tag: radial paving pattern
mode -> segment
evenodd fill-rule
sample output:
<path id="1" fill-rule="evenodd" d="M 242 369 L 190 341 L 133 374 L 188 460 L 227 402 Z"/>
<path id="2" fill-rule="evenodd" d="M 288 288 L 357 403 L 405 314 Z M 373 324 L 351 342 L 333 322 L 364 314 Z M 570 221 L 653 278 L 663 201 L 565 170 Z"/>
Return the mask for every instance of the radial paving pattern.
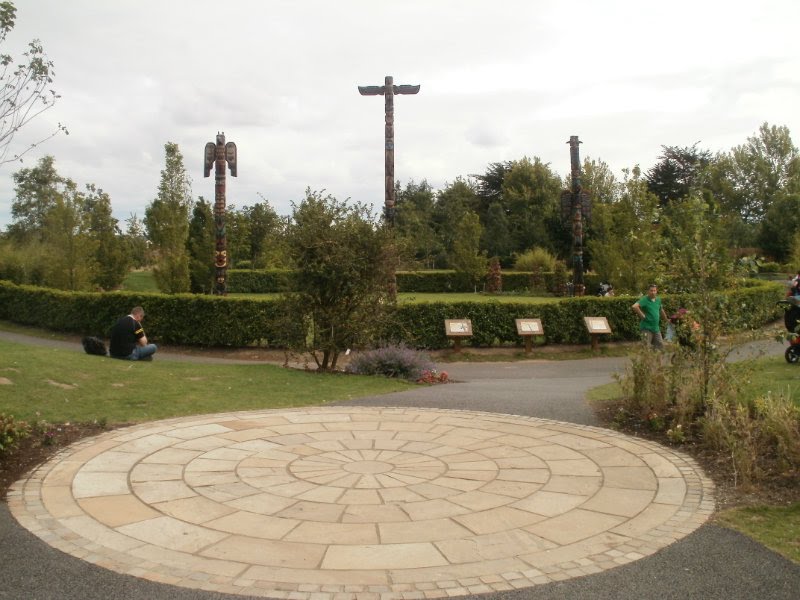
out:
<path id="1" fill-rule="evenodd" d="M 692 460 L 663 447 L 606 430 L 525 417 L 459 411 L 341 407 L 226 414 L 158 422 L 112 432 L 68 448 L 14 487 L 8 503 L 19 522 L 50 544 L 70 554 L 119 572 L 182 586 L 247 595 L 316 600 L 355 598 L 428 598 L 507 590 L 594 573 L 647 556 L 698 528 L 713 510 L 712 486 Z"/>

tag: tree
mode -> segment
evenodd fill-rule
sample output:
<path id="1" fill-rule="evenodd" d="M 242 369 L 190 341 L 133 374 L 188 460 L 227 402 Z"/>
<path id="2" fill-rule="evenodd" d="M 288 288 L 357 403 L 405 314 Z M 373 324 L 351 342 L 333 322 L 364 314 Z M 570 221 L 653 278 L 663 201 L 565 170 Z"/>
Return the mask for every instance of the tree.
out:
<path id="1" fill-rule="evenodd" d="M 653 281 L 656 273 L 657 257 L 654 246 L 658 238 L 657 222 L 659 218 L 658 198 L 649 191 L 647 183 L 641 176 L 640 170 L 636 167 L 631 171 L 627 171 L 617 193 L 619 200 L 610 204 L 599 203 L 593 208 L 592 225 L 593 235 L 587 240 L 587 248 L 591 252 L 593 268 L 604 281 L 611 282 L 617 290 L 632 293 L 639 293 L 644 290 L 647 284 Z"/>
<path id="2" fill-rule="evenodd" d="M 397 237 L 397 242 L 402 255 L 408 256 L 407 262 L 420 264 L 424 267 L 431 268 L 435 266 L 437 256 L 441 251 L 441 242 L 437 236 L 433 222 L 433 215 L 435 200 L 433 190 L 425 179 L 418 184 L 411 180 L 404 189 L 398 189 L 397 194 L 395 230 Z"/>
<path id="3" fill-rule="evenodd" d="M 123 238 L 126 248 L 126 252 L 130 259 L 134 268 L 141 268 L 150 264 L 148 244 L 146 229 L 142 220 L 138 218 L 136 214 L 132 213 L 126 220 L 126 229 Z"/>
<path id="4" fill-rule="evenodd" d="M 756 135 L 748 138 L 747 143 L 733 148 L 729 153 L 724 153 L 718 156 L 710 177 L 709 185 L 714 195 L 725 210 L 739 214 L 745 223 L 760 223 L 779 194 L 789 192 L 800 186 L 800 160 L 797 149 L 794 145 L 788 128 L 772 126 L 765 122 Z"/>
<path id="5" fill-rule="evenodd" d="M 673 206 L 662 213 L 659 244 L 661 255 L 661 270 L 664 275 L 663 284 L 672 292 L 697 293 L 729 289 L 734 275 L 734 264 L 728 251 L 727 240 L 727 233 L 716 209 L 702 200 L 698 194 L 689 198 L 685 204 L 679 207 Z"/>
<path id="6" fill-rule="evenodd" d="M 79 192 L 75 182 L 57 173 L 53 156 L 45 156 L 33 168 L 24 168 L 13 174 L 16 195 L 12 203 L 12 216 L 14 220 L 8 230 L 9 240 L 32 257 L 40 257 L 41 265 L 35 267 L 28 257 L 20 262 L 20 272 L 28 272 L 27 282 L 74 290 L 95 288 L 112 289 L 120 285 L 130 264 L 127 248 L 113 217 L 110 196 L 93 184 L 86 184 L 84 192 Z"/>
<path id="7" fill-rule="evenodd" d="M 608 164 L 601 160 L 595 160 L 587 157 L 584 161 L 582 169 L 581 180 L 581 186 L 591 194 L 593 204 L 607 204 L 612 203 L 619 198 L 619 188 L 618 183 Z M 571 176 L 565 179 L 564 185 L 567 190 L 571 185 Z"/>
<path id="8" fill-rule="evenodd" d="M 14 59 L 10 54 L 0 53 L 0 164 L 18 160 L 31 149 L 62 131 L 68 135 L 67 128 L 59 123 L 55 131 L 44 138 L 29 145 L 27 149 L 9 157 L 10 146 L 17 133 L 28 123 L 52 107 L 60 96 L 50 86 L 55 75 L 54 66 L 46 54 L 39 40 L 33 40 L 28 45 L 28 50 L 23 53 L 23 61 L 14 65 Z M 0 44 L 5 42 L 7 35 L 15 27 L 16 9 L 13 2 L 0 2 Z"/>
<path id="9" fill-rule="evenodd" d="M 161 172 L 161 178 L 157 198 L 146 208 L 145 223 L 149 237 L 157 254 L 154 276 L 159 289 L 166 293 L 188 292 L 189 288 L 189 263 L 186 245 L 188 237 L 188 220 L 191 203 L 191 183 L 184 167 L 182 155 L 177 144 L 168 141 L 165 145 L 165 167 Z"/>
<path id="10" fill-rule="evenodd" d="M 649 170 L 646 176 L 649 190 L 657 196 L 661 205 L 666 207 L 670 202 L 685 199 L 700 181 L 702 173 L 711 162 L 711 152 L 697 149 L 698 142 L 690 147 L 668 146 L 662 146 L 663 151 L 657 164 Z"/>
<path id="11" fill-rule="evenodd" d="M 246 216 L 250 224 L 250 234 L 248 242 L 248 258 L 254 268 L 260 268 L 285 266 L 285 251 L 283 241 L 283 233 L 284 221 L 270 205 L 265 198 L 264 201 L 250 206 L 246 206 L 241 210 Z"/>
<path id="12" fill-rule="evenodd" d="M 436 267 L 452 266 L 448 261 L 452 253 L 455 240 L 455 224 L 459 223 L 464 215 L 469 212 L 474 212 L 478 205 L 478 198 L 475 185 L 464 179 L 458 178 L 452 183 L 445 184 L 444 188 L 437 192 L 433 211 L 431 215 L 434 230 L 439 241 L 440 253 L 437 259 Z"/>
<path id="13" fill-rule="evenodd" d="M 469 211 L 463 215 L 456 225 L 454 233 L 453 247 L 449 255 L 449 261 L 452 267 L 469 281 L 470 285 L 474 286 L 485 277 L 487 267 L 487 260 L 486 253 L 481 251 L 480 244 L 483 229 L 480 223 L 480 219 L 476 213 Z"/>
<path id="14" fill-rule="evenodd" d="M 513 161 L 490 163 L 485 174 L 476 174 L 471 176 L 477 181 L 477 194 L 480 200 L 480 205 L 478 209 L 479 214 L 484 214 L 488 209 L 491 204 L 497 201 L 501 201 L 502 195 L 502 186 L 506 175 L 514 165 Z"/>
<path id="15" fill-rule="evenodd" d="M 225 214 L 225 227 L 227 235 L 227 247 L 228 265 L 238 269 L 240 264 L 248 268 L 252 267 L 250 255 L 251 223 L 246 213 L 237 209 L 235 205 L 232 204 L 227 206 Z"/>
<path id="16" fill-rule="evenodd" d="M 391 280 L 393 251 L 386 228 L 378 226 L 376 217 L 362 204 L 350 205 L 307 189 L 305 199 L 298 205 L 293 205 L 293 223 L 288 227 L 287 240 L 288 251 L 296 266 L 295 291 L 287 295 L 288 330 L 292 331 L 292 346 L 310 353 L 321 370 L 335 369 L 340 352 L 369 342 L 382 324 L 381 316 L 387 305 L 389 284 Z"/>
<path id="17" fill-rule="evenodd" d="M 795 243 L 797 234 L 800 230 L 800 192 L 790 194 L 780 194 L 772 203 L 760 225 L 758 240 L 760 249 L 768 256 L 779 262 L 790 261 L 796 253 Z"/>
<path id="18" fill-rule="evenodd" d="M 514 247 L 510 234 L 510 226 L 508 217 L 500 201 L 494 201 L 489 207 L 484 222 L 482 246 L 491 255 L 497 257 L 500 263 L 508 266 L 512 263 Z"/>
<path id="19" fill-rule="evenodd" d="M 502 202 L 510 220 L 510 233 L 513 244 L 513 251 L 520 252 L 532 247 L 537 246 L 569 252 L 569 238 L 560 222 L 560 195 L 563 187 L 560 178 L 551 170 L 549 166 L 536 157 L 532 160 L 526 157 L 518 161 L 514 161 L 505 175 L 502 186 Z"/>
<path id="20" fill-rule="evenodd" d="M 81 196 L 77 194 L 67 194 L 57 199 L 54 206 L 46 213 L 42 235 L 42 241 L 49 257 L 45 264 L 43 285 L 60 289 L 75 290 L 85 290 L 90 288 L 98 269 L 96 255 L 99 244 L 92 236 L 90 230 L 90 215 L 83 204 Z"/>
<path id="21" fill-rule="evenodd" d="M 102 289 L 109 290 L 119 287 L 122 283 L 130 267 L 131 261 L 126 245 L 118 226 L 118 220 L 113 217 L 110 196 L 102 190 L 98 188 L 93 184 L 87 184 L 82 199 L 83 210 L 88 214 L 90 235 L 96 246 L 95 260 L 96 268 L 91 281 Z"/>
<path id="22" fill-rule="evenodd" d="M 41 240 L 47 213 L 66 195 L 77 193 L 77 186 L 73 181 L 58 174 L 55 167 L 55 159 L 51 156 L 45 156 L 40 159 L 35 167 L 21 169 L 13 174 L 15 196 L 11 206 L 12 224 L 9 228 L 9 236 L 18 243 L 29 240 Z"/>
<path id="23" fill-rule="evenodd" d="M 215 229 L 212 205 L 201 196 L 194 205 L 189 226 L 187 245 L 189 260 L 190 291 L 194 293 L 211 294 L 214 288 L 215 268 L 214 262 L 215 246 Z"/>

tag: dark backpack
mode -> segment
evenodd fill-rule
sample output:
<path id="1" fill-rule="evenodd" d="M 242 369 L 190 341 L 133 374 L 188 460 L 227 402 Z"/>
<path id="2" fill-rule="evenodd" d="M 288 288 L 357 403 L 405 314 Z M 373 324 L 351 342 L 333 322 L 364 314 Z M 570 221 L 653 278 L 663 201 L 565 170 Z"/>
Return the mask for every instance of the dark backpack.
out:
<path id="1" fill-rule="evenodd" d="M 104 341 L 99 338 L 91 336 L 82 337 L 82 344 L 84 349 L 87 354 L 103 356 L 107 356 L 107 350 Z"/>

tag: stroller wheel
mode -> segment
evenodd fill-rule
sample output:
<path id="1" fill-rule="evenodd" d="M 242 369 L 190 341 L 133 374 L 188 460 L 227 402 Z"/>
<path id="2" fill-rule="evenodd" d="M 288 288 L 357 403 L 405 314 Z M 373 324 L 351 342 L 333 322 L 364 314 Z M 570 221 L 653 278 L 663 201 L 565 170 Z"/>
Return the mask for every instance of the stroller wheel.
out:
<path id="1" fill-rule="evenodd" d="M 788 348 L 785 352 L 785 360 L 789 363 L 794 364 L 800 361 L 800 347 L 793 345 Z"/>

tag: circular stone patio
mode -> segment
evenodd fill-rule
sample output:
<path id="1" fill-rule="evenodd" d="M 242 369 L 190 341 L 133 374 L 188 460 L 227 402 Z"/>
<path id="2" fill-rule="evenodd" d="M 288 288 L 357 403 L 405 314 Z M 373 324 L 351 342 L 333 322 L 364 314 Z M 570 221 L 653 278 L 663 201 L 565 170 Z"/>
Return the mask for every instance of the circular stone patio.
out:
<path id="1" fill-rule="evenodd" d="M 246 595 L 315 600 L 363 597 L 408 598 L 447 597 L 514 589 L 595 573 L 645 557 L 697 529 L 713 511 L 712 484 L 691 458 L 656 444 L 603 429 L 519 416 L 449 410 L 339 407 L 218 414 L 156 422 L 114 431 L 70 446 L 13 487 L 7 500 L 12 513 L 21 524 L 50 545 L 79 558 L 121 573 L 191 588 Z"/>

